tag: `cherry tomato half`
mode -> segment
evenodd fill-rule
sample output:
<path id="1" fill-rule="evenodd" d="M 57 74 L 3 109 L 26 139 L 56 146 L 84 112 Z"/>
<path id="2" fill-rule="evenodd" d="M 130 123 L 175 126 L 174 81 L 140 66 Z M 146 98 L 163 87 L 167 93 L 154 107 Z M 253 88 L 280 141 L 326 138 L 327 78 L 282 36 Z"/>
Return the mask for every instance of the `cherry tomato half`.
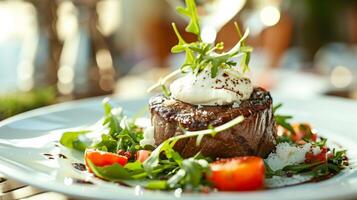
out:
<path id="1" fill-rule="evenodd" d="M 88 164 L 88 160 L 90 160 L 95 166 L 99 166 L 100 167 L 112 165 L 116 163 L 117 163 L 123 166 L 128 162 L 128 158 L 125 156 L 120 155 L 108 152 L 90 149 L 89 149 L 85 151 L 85 159 L 86 165 L 90 172 L 92 172 Z"/>
<path id="2" fill-rule="evenodd" d="M 150 156 L 151 152 L 152 151 L 144 150 L 139 150 L 138 152 L 137 150 L 136 156 L 136 160 L 142 163 Z"/>
<path id="3" fill-rule="evenodd" d="M 253 156 L 247 156 L 245 157 L 238 157 L 226 159 L 219 160 L 214 162 L 210 164 L 211 173 L 207 177 L 209 181 L 211 181 L 218 190 L 225 191 L 243 191 L 256 190 L 262 188 L 264 185 L 265 171 L 264 166 L 264 162 L 262 158 Z"/>

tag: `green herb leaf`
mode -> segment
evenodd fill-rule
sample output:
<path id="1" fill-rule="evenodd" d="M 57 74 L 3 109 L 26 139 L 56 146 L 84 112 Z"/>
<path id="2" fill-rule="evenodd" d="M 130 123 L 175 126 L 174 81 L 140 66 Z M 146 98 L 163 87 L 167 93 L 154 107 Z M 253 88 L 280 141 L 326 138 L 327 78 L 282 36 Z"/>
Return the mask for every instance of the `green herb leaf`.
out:
<path id="1" fill-rule="evenodd" d="M 94 147 L 104 151 L 107 151 L 115 153 L 119 150 L 129 151 L 133 153 L 142 148 L 140 146 L 140 141 L 143 137 L 143 131 L 135 125 L 134 120 L 130 120 L 125 116 L 123 116 L 121 108 L 112 108 L 108 99 L 103 100 L 103 104 L 105 112 L 105 116 L 103 124 L 106 128 L 107 126 L 109 130 L 108 134 L 103 134 L 101 139 Z"/>
<path id="2" fill-rule="evenodd" d="M 308 164 L 306 163 L 298 164 L 294 165 L 290 165 L 283 168 L 283 171 L 287 171 L 295 173 L 297 173 L 301 172 L 305 170 L 311 169 L 313 167 L 320 165 L 325 162 L 317 162 L 315 163 Z"/>
<path id="3" fill-rule="evenodd" d="M 211 78 L 213 78 L 217 76 L 218 71 L 218 67 L 219 66 L 215 65 L 211 67 Z"/>
<path id="4" fill-rule="evenodd" d="M 97 177 L 110 181 L 116 182 L 118 181 L 132 179 L 132 175 L 122 166 L 116 163 L 112 165 L 108 166 L 100 167 L 96 166 L 89 160 L 88 159 L 88 164 L 93 171 L 93 172 Z"/>
<path id="5" fill-rule="evenodd" d="M 162 91 L 164 95 L 164 96 L 169 97 L 170 97 L 171 93 L 168 88 L 164 85 L 161 85 Z"/>
<path id="6" fill-rule="evenodd" d="M 133 171 L 143 170 L 143 167 L 141 162 L 135 161 L 136 162 L 131 162 L 127 163 L 124 167 L 125 168 L 128 170 Z"/>
<path id="7" fill-rule="evenodd" d="M 116 152 L 117 150 L 117 140 L 113 139 L 114 138 L 109 135 L 103 134 L 101 137 L 101 141 L 95 145 L 95 149 L 96 148 L 99 150 L 111 152 Z"/>
<path id="8" fill-rule="evenodd" d="M 153 180 L 148 182 L 147 182 L 144 187 L 148 189 L 161 190 L 163 190 L 167 188 L 167 181 L 165 180 Z"/>
<path id="9" fill-rule="evenodd" d="M 207 161 L 203 159 L 198 160 L 194 158 L 189 158 L 182 161 L 182 167 L 177 172 L 177 173 L 172 176 L 167 182 L 170 188 L 185 187 L 192 187 L 194 188 L 198 186 L 202 183 L 202 181 L 204 174 L 209 170 L 208 166 L 209 166 Z"/>
<path id="10" fill-rule="evenodd" d="M 211 67 L 211 77 L 214 78 L 217 76 L 219 69 L 229 69 L 234 67 L 237 63 L 231 60 L 236 57 L 242 56 L 241 63 L 242 72 L 244 73 L 249 70 L 250 53 L 251 53 L 253 49 L 245 45 L 245 40 L 248 36 L 249 32 L 248 28 L 242 37 L 237 24 L 236 25 L 238 33 L 240 37 L 239 41 L 230 51 L 219 54 L 214 51 L 218 50 L 222 50 L 224 46 L 223 42 L 220 42 L 215 45 L 210 44 L 202 42 L 200 38 L 200 29 L 195 1 L 193 0 L 186 0 L 186 8 L 177 7 L 177 11 L 181 14 L 189 17 L 190 21 L 187 27 L 186 26 L 186 31 L 196 34 L 198 37 L 198 41 L 190 43 L 189 44 L 183 39 L 174 23 L 172 25 L 175 33 L 179 40 L 178 44 L 171 48 L 171 53 L 179 53 L 185 51 L 186 56 L 185 61 L 182 65 L 181 68 L 182 73 L 184 73 L 191 69 L 191 73 L 196 74 L 196 75 L 203 71 L 208 67 Z"/>
<path id="11" fill-rule="evenodd" d="M 284 105 L 281 103 L 279 103 L 273 106 L 273 114 L 276 114 L 277 110 L 278 110 Z"/>
<path id="12" fill-rule="evenodd" d="M 325 146 L 326 146 L 327 140 L 327 138 L 321 137 L 320 137 L 318 141 L 314 143 L 315 145 L 321 148 Z"/>
<path id="13" fill-rule="evenodd" d="M 273 112 L 276 123 L 289 131 L 290 131 L 291 134 L 295 134 L 295 131 L 292 126 L 288 121 L 290 119 L 292 119 L 292 116 L 288 115 L 281 115 L 277 114 L 277 110 L 281 108 L 282 106 L 282 104 L 280 103 L 274 106 L 273 107 Z"/>
<path id="14" fill-rule="evenodd" d="M 66 132 L 61 136 L 60 143 L 61 144 L 66 147 L 72 149 L 73 149 L 84 152 L 85 150 L 88 146 L 88 141 L 81 139 L 81 135 L 82 136 L 90 132 L 91 131 L 83 130 L 85 131 L 70 132 Z"/>
<path id="15" fill-rule="evenodd" d="M 186 8 L 178 7 L 176 11 L 183 15 L 189 17 L 189 23 L 186 28 L 186 31 L 194 34 L 198 36 L 200 36 L 200 26 L 198 18 L 197 10 L 196 5 L 194 0 L 186 0 Z"/>
<path id="16" fill-rule="evenodd" d="M 142 179 L 138 180 L 121 180 L 120 182 L 132 187 L 140 186 L 147 189 L 156 190 L 163 190 L 168 189 L 167 186 L 167 181 L 165 180 L 155 180 L 145 179 Z"/>
<path id="17" fill-rule="evenodd" d="M 178 44 L 174 46 L 171 50 L 172 53 L 178 53 L 183 51 L 187 48 L 185 46 L 187 43 L 186 42 L 181 35 L 178 30 L 175 23 L 172 23 L 172 26 L 175 33 L 179 41 L 178 40 Z"/>

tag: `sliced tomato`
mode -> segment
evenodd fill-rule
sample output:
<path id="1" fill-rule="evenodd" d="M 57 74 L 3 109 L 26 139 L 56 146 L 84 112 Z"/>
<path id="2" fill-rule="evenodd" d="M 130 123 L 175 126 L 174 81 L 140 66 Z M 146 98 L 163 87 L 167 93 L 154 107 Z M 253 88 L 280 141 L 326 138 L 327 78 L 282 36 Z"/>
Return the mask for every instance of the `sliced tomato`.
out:
<path id="1" fill-rule="evenodd" d="M 139 150 L 138 152 L 137 150 L 136 156 L 136 160 L 142 163 L 150 156 L 151 152 L 152 151 L 146 150 Z"/>
<path id="2" fill-rule="evenodd" d="M 316 155 L 313 154 L 313 152 L 310 152 L 306 153 L 305 158 L 305 163 L 309 163 L 322 162 L 326 162 L 327 160 L 327 149 L 328 148 L 324 147 L 322 148 L 320 153 Z"/>
<path id="3" fill-rule="evenodd" d="M 264 166 L 264 162 L 262 158 L 253 156 L 247 156 L 245 157 L 237 157 L 228 159 L 224 159 L 216 161 L 210 164 L 211 172 L 208 174 L 207 179 L 212 182 L 217 189 L 223 191 L 243 191 L 256 190 L 262 188 L 264 185 L 265 171 Z"/>
<path id="4" fill-rule="evenodd" d="M 125 156 L 120 155 L 108 152 L 90 149 L 89 149 L 85 151 L 85 159 L 86 165 L 89 171 L 92 172 L 92 171 L 88 164 L 88 160 L 90 160 L 95 166 L 99 166 L 100 167 L 112 165 L 116 163 L 117 163 L 123 166 L 128 162 L 128 158 Z"/>

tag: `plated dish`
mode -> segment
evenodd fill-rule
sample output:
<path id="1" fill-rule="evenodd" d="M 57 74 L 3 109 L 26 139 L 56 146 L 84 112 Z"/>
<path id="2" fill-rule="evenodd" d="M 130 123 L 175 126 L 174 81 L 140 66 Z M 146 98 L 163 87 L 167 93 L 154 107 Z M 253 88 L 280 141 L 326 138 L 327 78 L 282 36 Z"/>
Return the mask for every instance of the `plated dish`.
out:
<path id="1" fill-rule="evenodd" d="M 357 174 L 354 168 L 357 139 L 354 133 L 357 108 L 355 103 L 334 98 L 292 99 L 273 96 L 262 88 L 254 87 L 243 72 L 248 71 L 251 48 L 244 43 L 249 31 L 244 32 L 236 46 L 227 52 L 222 52 L 223 42 L 216 45 L 203 43 L 199 38 L 200 32 L 194 1 L 186 0 L 187 8 L 178 8 L 179 12 L 190 17 L 190 22 L 186 30 L 198 36 L 197 42 L 185 43 L 174 24 L 173 28 L 179 39 L 179 44 L 173 47 L 172 52 L 185 52 L 187 58 L 181 69 L 165 77 L 150 89 L 161 88 L 162 92 L 147 99 L 136 101 L 99 100 L 95 99 L 64 104 L 26 113 L 0 123 L 0 171 L 12 178 L 48 190 L 61 192 L 76 197 L 98 199 L 164 199 L 180 197 L 182 199 L 276 199 L 276 197 L 287 199 L 323 199 L 349 197 L 356 195 Z M 143 115 L 142 108 L 149 104 L 149 112 Z M 342 118 L 341 111 L 346 111 Z M 238 36 L 240 31 L 236 24 Z"/>
<path id="2" fill-rule="evenodd" d="M 131 187 L 139 186 L 146 189 L 157 190 L 177 190 L 184 192 L 248 191 L 269 189 L 311 182 L 315 182 L 331 178 L 349 165 L 349 160 L 342 146 L 327 146 L 327 138 L 323 137 L 308 123 L 290 123 L 291 116 L 278 114 L 278 110 L 283 104 L 273 105 L 273 99 L 269 92 L 262 88 L 253 86 L 249 78 L 244 75 L 249 69 L 249 61 L 252 48 L 246 45 L 245 40 L 249 33 L 249 29 L 242 35 L 237 23 L 235 25 L 240 39 L 234 47 L 227 52 L 223 51 L 224 43 L 211 44 L 203 42 L 200 38 L 200 27 L 195 2 L 191 0 L 186 0 L 186 8 L 177 8 L 179 13 L 188 17 L 189 21 L 186 31 L 197 36 L 197 41 L 188 43 L 181 36 L 175 24 L 172 25 L 179 41 L 172 49 L 173 53 L 186 53 L 186 59 L 180 69 L 163 78 L 155 85 L 149 89 L 161 88 L 162 92 L 149 99 L 150 121 L 137 117 L 131 118 L 123 115 L 123 109 L 112 107 L 108 99 L 103 102 L 105 114 L 95 129 L 87 128 L 75 131 L 65 132 L 60 139 L 60 144 L 70 149 L 83 152 L 84 163 L 78 163 L 75 167 L 104 180 Z"/>
<path id="3" fill-rule="evenodd" d="M 274 95 L 275 100 L 284 104 L 281 113 L 288 113 L 294 116 L 294 121 L 309 121 L 324 137 L 329 138 L 328 145 L 342 144 L 347 153 L 350 163 L 348 167 L 335 176 L 327 180 L 323 181 L 273 189 L 247 192 L 210 192 L 209 194 L 197 192 L 182 192 L 174 190 L 156 191 L 144 189 L 140 186 L 132 187 L 123 186 L 116 183 L 102 180 L 85 171 L 81 171 L 72 166 L 76 163 L 84 163 L 83 154 L 76 151 L 71 151 L 59 144 L 59 140 L 64 132 L 80 130 L 85 128 L 98 129 L 99 124 L 89 127 L 104 115 L 101 106 L 102 98 L 91 99 L 66 103 L 44 108 L 19 115 L 1 122 L 0 123 L 0 171 L 8 177 L 45 190 L 60 192 L 70 196 L 88 199 L 168 199 L 180 196 L 180 199 L 188 200 L 197 199 L 225 199 L 230 200 L 235 198 L 244 199 L 275 199 L 279 197 L 286 199 L 339 199 L 355 197 L 357 189 L 357 174 L 355 167 L 357 139 L 354 126 L 357 110 L 356 102 L 335 98 L 293 99 Z M 112 99 L 112 107 L 123 107 L 127 116 L 134 117 L 138 110 L 147 105 L 148 99 L 125 101 Z M 93 184 L 84 183 L 76 180 L 84 180 L 92 182 Z M 341 117 L 341 110 L 348 111 Z M 52 159 L 43 154 L 52 154 Z M 63 154 L 66 158 L 60 158 L 59 154 Z"/>

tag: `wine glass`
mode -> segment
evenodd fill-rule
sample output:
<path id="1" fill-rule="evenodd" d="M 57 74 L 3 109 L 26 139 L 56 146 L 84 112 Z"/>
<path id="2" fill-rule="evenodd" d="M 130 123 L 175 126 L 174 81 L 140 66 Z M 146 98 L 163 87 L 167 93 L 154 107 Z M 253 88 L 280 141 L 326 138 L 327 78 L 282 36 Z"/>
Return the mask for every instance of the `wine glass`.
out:
<path id="1" fill-rule="evenodd" d="M 229 21 L 242 9 L 246 2 L 246 0 L 197 0 L 196 3 L 201 25 L 201 37 L 204 42 L 210 43 L 214 43 L 216 38 L 217 34 L 222 27 Z M 169 4 L 175 8 L 180 6 L 181 7 L 185 7 L 183 0 L 167 0 Z"/>

